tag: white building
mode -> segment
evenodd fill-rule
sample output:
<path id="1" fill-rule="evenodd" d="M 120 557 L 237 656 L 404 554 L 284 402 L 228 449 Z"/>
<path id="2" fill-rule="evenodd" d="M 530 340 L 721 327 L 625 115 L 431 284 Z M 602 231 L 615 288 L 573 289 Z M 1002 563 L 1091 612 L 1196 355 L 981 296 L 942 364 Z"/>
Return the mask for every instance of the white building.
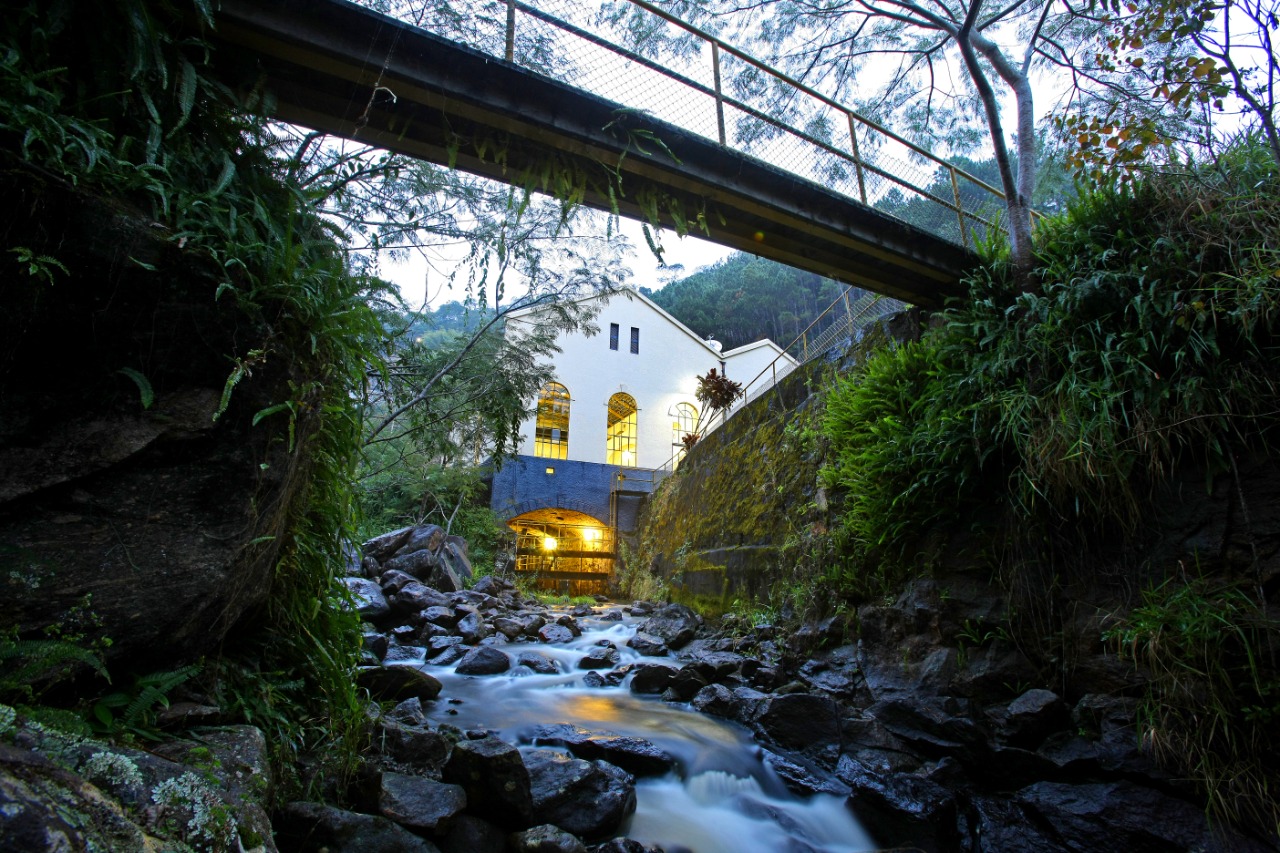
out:
<path id="1" fill-rule="evenodd" d="M 699 422 L 698 377 L 715 368 L 745 386 L 763 371 L 783 376 L 796 365 L 773 341 L 763 340 L 722 354 L 717 343 L 705 341 L 645 296 L 630 288 L 615 295 L 601 307 L 597 322 L 600 332 L 590 337 L 580 332 L 562 334 L 558 341 L 561 351 L 553 363 L 557 381 L 544 388 L 537 412 L 522 425 L 520 455 L 650 469 L 671 468 L 681 454 L 683 435 L 706 431 L 712 424 Z M 509 322 L 537 323 L 536 308 L 511 314 Z"/>
<path id="2" fill-rule="evenodd" d="M 561 350 L 552 363 L 556 380 L 543 387 L 535 412 L 522 424 L 519 455 L 495 473 L 492 508 L 519 532 L 517 569 L 538 572 L 545 587 L 572 581 L 573 593 L 601 591 L 582 579 L 593 574 L 599 580 L 612 566 L 614 529 L 634 530 L 634 512 L 639 496 L 650 491 L 663 472 L 669 472 L 683 455 L 685 434 L 704 435 L 716 425 L 699 416 L 698 379 L 713 368 L 745 386 L 760 377 L 749 393 L 788 374 L 797 364 L 772 341 L 764 340 L 726 352 L 698 336 L 644 295 L 630 288 L 603 300 L 596 321 L 600 333 L 590 336 L 579 332 L 563 333 L 557 341 Z M 536 308 L 511 313 L 508 323 L 537 323 L 539 315 Z"/>

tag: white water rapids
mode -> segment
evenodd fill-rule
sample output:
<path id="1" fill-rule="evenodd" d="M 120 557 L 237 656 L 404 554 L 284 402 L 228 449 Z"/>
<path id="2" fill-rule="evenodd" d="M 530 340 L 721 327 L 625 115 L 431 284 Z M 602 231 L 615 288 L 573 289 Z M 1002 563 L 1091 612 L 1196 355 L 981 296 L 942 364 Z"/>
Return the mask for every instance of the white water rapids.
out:
<path id="1" fill-rule="evenodd" d="M 453 667 L 427 667 L 445 686 L 430 715 L 433 721 L 469 729 L 482 728 L 497 731 L 509 742 L 519 742 L 521 733 L 541 724 L 571 723 L 583 728 L 642 738 L 656 744 L 676 759 L 677 769 L 664 777 L 637 780 L 637 811 L 617 833 L 659 847 L 670 853 L 853 853 L 876 848 L 840 798 L 826 794 L 803 798 L 792 795 L 761 759 L 748 731 L 737 724 L 697 713 L 688 707 L 630 693 L 628 686 L 587 688 L 577 662 L 602 640 L 614 642 L 621 656 L 620 665 L 644 661 L 675 663 L 671 658 L 646 658 L 624 645 L 640 619 L 611 622 L 592 617 L 578 617 L 582 635 L 566 645 L 526 644 L 499 646 L 514 659 L 520 651 L 536 651 L 558 662 L 560 674 L 540 675 L 520 666 L 500 675 L 471 677 L 457 675 Z"/>

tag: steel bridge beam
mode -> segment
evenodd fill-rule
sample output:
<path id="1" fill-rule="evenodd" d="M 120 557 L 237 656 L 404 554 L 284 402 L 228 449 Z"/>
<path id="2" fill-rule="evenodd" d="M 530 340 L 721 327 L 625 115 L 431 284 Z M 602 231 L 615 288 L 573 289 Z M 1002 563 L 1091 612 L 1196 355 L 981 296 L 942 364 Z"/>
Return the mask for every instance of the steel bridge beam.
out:
<path id="1" fill-rule="evenodd" d="M 959 279 L 977 260 L 969 251 L 824 188 L 684 130 L 342 0 L 223 0 L 216 19 L 215 61 L 224 80 L 274 118 L 549 194 L 576 185 L 587 205 L 643 220 L 657 208 L 661 224 L 675 228 L 676 216 L 693 221 L 701 212 L 706 233 L 691 223 L 691 232 L 705 239 L 925 307 L 937 307 L 959 291 Z M 608 172 L 621 184 L 610 195 Z"/>

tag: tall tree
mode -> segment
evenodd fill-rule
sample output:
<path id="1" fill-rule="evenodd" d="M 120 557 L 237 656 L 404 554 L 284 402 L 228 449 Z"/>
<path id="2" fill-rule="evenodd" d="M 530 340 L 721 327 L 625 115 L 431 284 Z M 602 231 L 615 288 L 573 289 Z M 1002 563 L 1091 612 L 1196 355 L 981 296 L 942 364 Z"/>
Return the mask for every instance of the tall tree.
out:
<path id="1" fill-rule="evenodd" d="M 1032 79 L 1062 44 L 1076 45 L 1092 23 L 1075 14 L 1066 0 L 1013 0 L 1000 4 L 979 0 L 668 0 L 667 7 L 715 29 L 806 83 L 853 104 L 870 116 L 889 123 L 946 152 L 961 153 L 972 145 L 975 122 L 984 128 L 1005 200 L 1013 261 L 1024 270 L 1030 265 L 1032 200 L 1036 181 L 1037 118 Z M 1012 127 L 1006 127 L 1005 101 L 1013 99 Z"/>

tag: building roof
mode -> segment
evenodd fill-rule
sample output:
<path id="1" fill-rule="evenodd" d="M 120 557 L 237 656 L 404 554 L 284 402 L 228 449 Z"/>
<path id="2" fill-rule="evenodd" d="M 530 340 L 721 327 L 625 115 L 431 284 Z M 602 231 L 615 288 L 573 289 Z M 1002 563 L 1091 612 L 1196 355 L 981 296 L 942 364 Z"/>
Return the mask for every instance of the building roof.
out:
<path id="1" fill-rule="evenodd" d="M 613 298 L 619 296 L 632 300 L 638 300 L 665 319 L 675 327 L 703 347 L 715 359 L 722 360 L 725 356 L 681 322 L 658 305 L 651 299 L 631 286 L 625 286 L 619 290 L 608 294 L 598 294 L 581 297 L 574 301 L 579 302 L 597 299 Z M 508 319 L 520 319 L 528 315 L 538 313 L 541 306 L 535 305 L 513 311 L 508 315 Z M 767 343 L 777 347 L 765 338 L 756 344 L 748 345 L 749 347 Z"/>
<path id="2" fill-rule="evenodd" d="M 727 359 L 733 356 L 743 354 L 762 347 L 768 347 L 775 351 L 775 353 L 783 357 L 794 366 L 798 364 L 795 358 L 791 356 L 777 344 L 770 339 L 766 338 L 752 343 L 741 346 L 722 354 L 722 357 Z"/>

